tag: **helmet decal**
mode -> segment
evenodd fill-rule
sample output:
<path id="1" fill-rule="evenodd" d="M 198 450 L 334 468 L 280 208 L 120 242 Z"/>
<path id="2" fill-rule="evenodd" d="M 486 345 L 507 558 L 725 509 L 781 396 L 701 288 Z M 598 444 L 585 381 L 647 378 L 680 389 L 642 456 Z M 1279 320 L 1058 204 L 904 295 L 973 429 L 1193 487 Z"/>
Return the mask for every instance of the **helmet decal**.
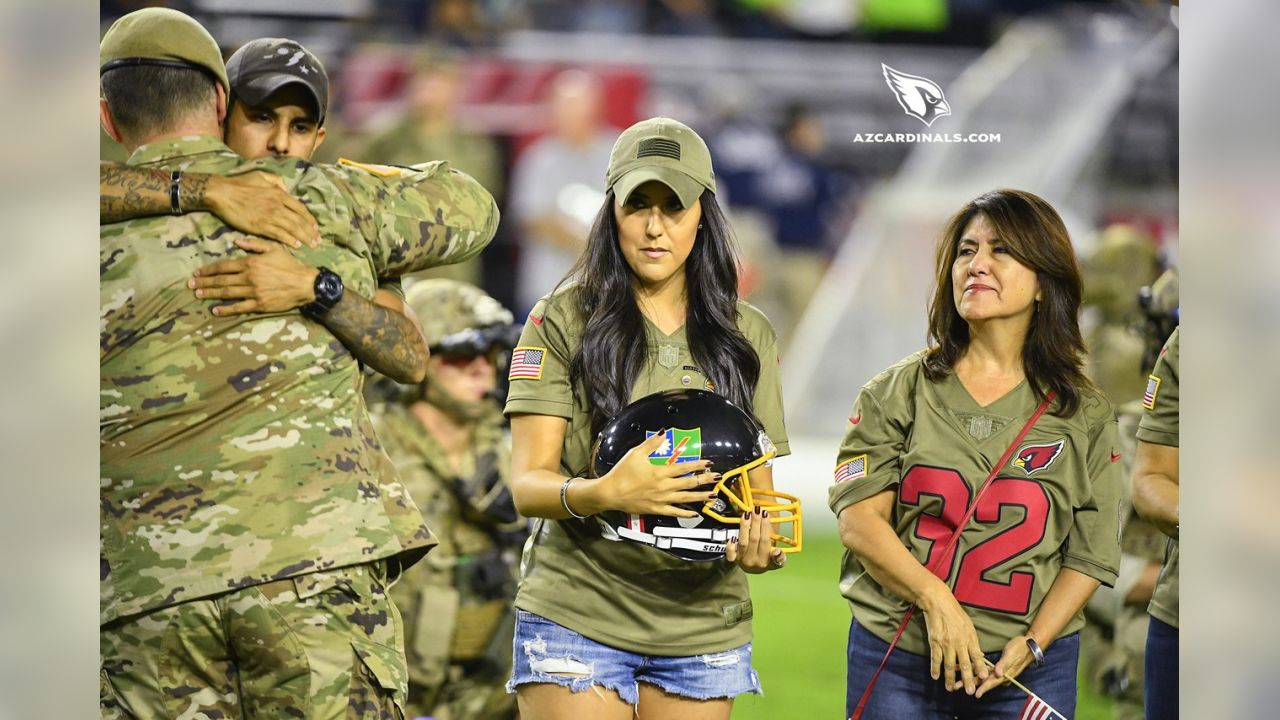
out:
<path id="1" fill-rule="evenodd" d="M 660 448 L 649 456 L 650 463 L 656 465 L 667 465 L 700 460 L 702 447 L 701 428 L 688 429 L 669 428 L 664 431 L 666 437 Z M 650 438 L 659 433 L 654 431 L 646 431 L 646 439 Z"/>
<path id="2" fill-rule="evenodd" d="M 629 514 L 619 511 L 605 511 L 597 516 L 603 539 L 635 542 L 689 561 L 711 561 L 723 558 L 728 543 L 735 542 L 744 516 L 766 510 L 771 540 L 783 552 L 798 552 L 802 545 L 802 517 L 799 500 L 782 492 L 751 487 L 749 474 L 772 461 L 778 450 L 758 421 L 722 396 L 704 390 L 689 388 L 663 391 L 638 399 L 621 410 L 599 431 L 591 453 L 591 476 L 604 477 L 634 448 L 646 440 L 660 445 L 646 457 L 656 467 L 704 460 L 717 476 L 697 486 L 711 495 L 708 499 L 678 504 L 691 515 Z M 687 472 L 683 467 L 662 475 Z"/>

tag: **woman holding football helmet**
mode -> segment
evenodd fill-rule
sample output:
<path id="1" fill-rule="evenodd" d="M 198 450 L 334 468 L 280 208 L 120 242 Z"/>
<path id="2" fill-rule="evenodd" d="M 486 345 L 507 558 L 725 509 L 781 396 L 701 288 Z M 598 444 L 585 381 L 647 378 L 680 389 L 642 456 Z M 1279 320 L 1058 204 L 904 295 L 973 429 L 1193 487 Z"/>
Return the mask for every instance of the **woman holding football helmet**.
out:
<path id="1" fill-rule="evenodd" d="M 567 280 L 534 306 L 512 358 L 507 413 L 512 418 L 512 489 L 517 508 L 536 523 L 523 557 L 523 577 L 516 601 L 515 667 L 510 683 L 526 720 L 583 718 L 728 719 L 735 695 L 761 690 L 751 663 L 751 604 L 745 575 L 783 567 L 785 551 L 798 546 L 798 503 L 772 492 L 770 460 L 787 453 L 775 331 L 759 311 L 739 299 L 731 230 L 716 200 L 710 153 L 692 129 L 666 117 L 637 122 L 620 136 L 611 153 L 604 198 L 583 254 Z"/>
<path id="2" fill-rule="evenodd" d="M 929 313 L 930 346 L 890 367 L 863 386 L 852 411 L 828 496 L 847 549 L 840 586 L 853 611 L 848 647 L 847 710 L 860 719 L 1053 717 L 1044 705 L 1072 718 L 1076 699 L 1076 671 L 1083 606 L 1100 583 L 1114 583 L 1120 555 L 1118 538 L 1121 483 L 1116 424 L 1111 405 L 1082 374 L 1084 345 L 1077 318 L 1082 294 L 1081 273 L 1064 223 L 1048 202 L 1028 192 L 1001 189 L 967 202 L 949 221 L 936 248 L 936 286 Z M 1008 684 L 1015 679 L 1036 695 Z"/>

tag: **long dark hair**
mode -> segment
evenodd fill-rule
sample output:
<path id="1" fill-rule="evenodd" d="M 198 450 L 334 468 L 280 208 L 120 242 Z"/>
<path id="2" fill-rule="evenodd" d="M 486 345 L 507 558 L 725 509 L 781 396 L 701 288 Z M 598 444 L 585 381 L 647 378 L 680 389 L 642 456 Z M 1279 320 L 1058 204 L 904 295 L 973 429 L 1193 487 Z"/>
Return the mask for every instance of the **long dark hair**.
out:
<path id="1" fill-rule="evenodd" d="M 1094 387 L 1082 372 L 1085 346 L 1078 320 L 1083 288 L 1081 272 L 1066 226 L 1052 205 L 1030 192 L 1000 188 L 984 194 L 964 205 L 948 222 L 938 242 L 936 253 L 936 284 L 929 311 L 930 349 L 924 361 L 925 376 L 936 382 L 948 375 L 968 347 L 971 331 L 955 305 L 952 283 L 952 268 L 957 257 L 959 242 L 968 223 L 977 215 L 984 215 L 1012 257 L 1035 272 L 1042 295 L 1033 315 L 1022 349 L 1024 372 L 1034 393 L 1042 399 L 1050 389 L 1057 393 L 1054 415 L 1069 417 L 1080 407 L 1082 389 Z"/>
<path id="2" fill-rule="evenodd" d="M 613 193 L 609 190 L 589 232 L 587 247 L 563 282 L 575 279 L 579 287 L 575 310 L 583 322 L 582 341 L 570 360 L 569 377 L 573 389 L 583 395 L 593 433 L 627 405 L 647 352 L 646 329 L 633 284 L 636 279 L 620 248 Z M 760 359 L 737 325 L 737 260 L 732 229 L 710 190 L 701 195 L 702 223 L 685 265 L 686 311 L 686 336 L 691 355 L 719 393 L 753 416 L 752 399 L 760 372 Z"/>

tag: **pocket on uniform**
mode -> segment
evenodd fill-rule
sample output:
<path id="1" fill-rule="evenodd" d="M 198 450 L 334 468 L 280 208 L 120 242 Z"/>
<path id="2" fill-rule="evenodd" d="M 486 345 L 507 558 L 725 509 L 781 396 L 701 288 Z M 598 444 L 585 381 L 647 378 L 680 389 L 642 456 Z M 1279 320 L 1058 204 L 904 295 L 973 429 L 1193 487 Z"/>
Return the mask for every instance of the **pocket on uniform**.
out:
<path id="1" fill-rule="evenodd" d="M 352 644 L 353 664 L 347 717 L 351 720 L 404 720 L 403 701 L 407 694 L 407 671 L 403 657 L 393 648 L 373 643 Z"/>

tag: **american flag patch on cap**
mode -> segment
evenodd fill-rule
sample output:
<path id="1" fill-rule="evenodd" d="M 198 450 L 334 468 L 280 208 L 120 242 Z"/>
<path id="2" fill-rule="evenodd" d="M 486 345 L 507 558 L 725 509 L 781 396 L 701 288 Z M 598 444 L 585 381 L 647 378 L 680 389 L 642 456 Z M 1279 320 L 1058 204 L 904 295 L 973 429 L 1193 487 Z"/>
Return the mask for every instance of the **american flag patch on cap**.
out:
<path id="1" fill-rule="evenodd" d="M 1148 383 L 1145 390 L 1143 400 L 1143 406 L 1147 409 L 1154 409 L 1155 401 L 1161 380 L 1160 378 L 1154 375 L 1150 375 L 1148 379 Z"/>
<path id="2" fill-rule="evenodd" d="M 508 380 L 523 379 L 539 380 L 541 377 L 546 348 L 517 347 L 513 350 Z"/>
<path id="3" fill-rule="evenodd" d="M 867 455 L 860 455 L 849 460 L 837 466 L 834 472 L 834 482 L 838 483 L 866 477 L 867 471 Z"/>

